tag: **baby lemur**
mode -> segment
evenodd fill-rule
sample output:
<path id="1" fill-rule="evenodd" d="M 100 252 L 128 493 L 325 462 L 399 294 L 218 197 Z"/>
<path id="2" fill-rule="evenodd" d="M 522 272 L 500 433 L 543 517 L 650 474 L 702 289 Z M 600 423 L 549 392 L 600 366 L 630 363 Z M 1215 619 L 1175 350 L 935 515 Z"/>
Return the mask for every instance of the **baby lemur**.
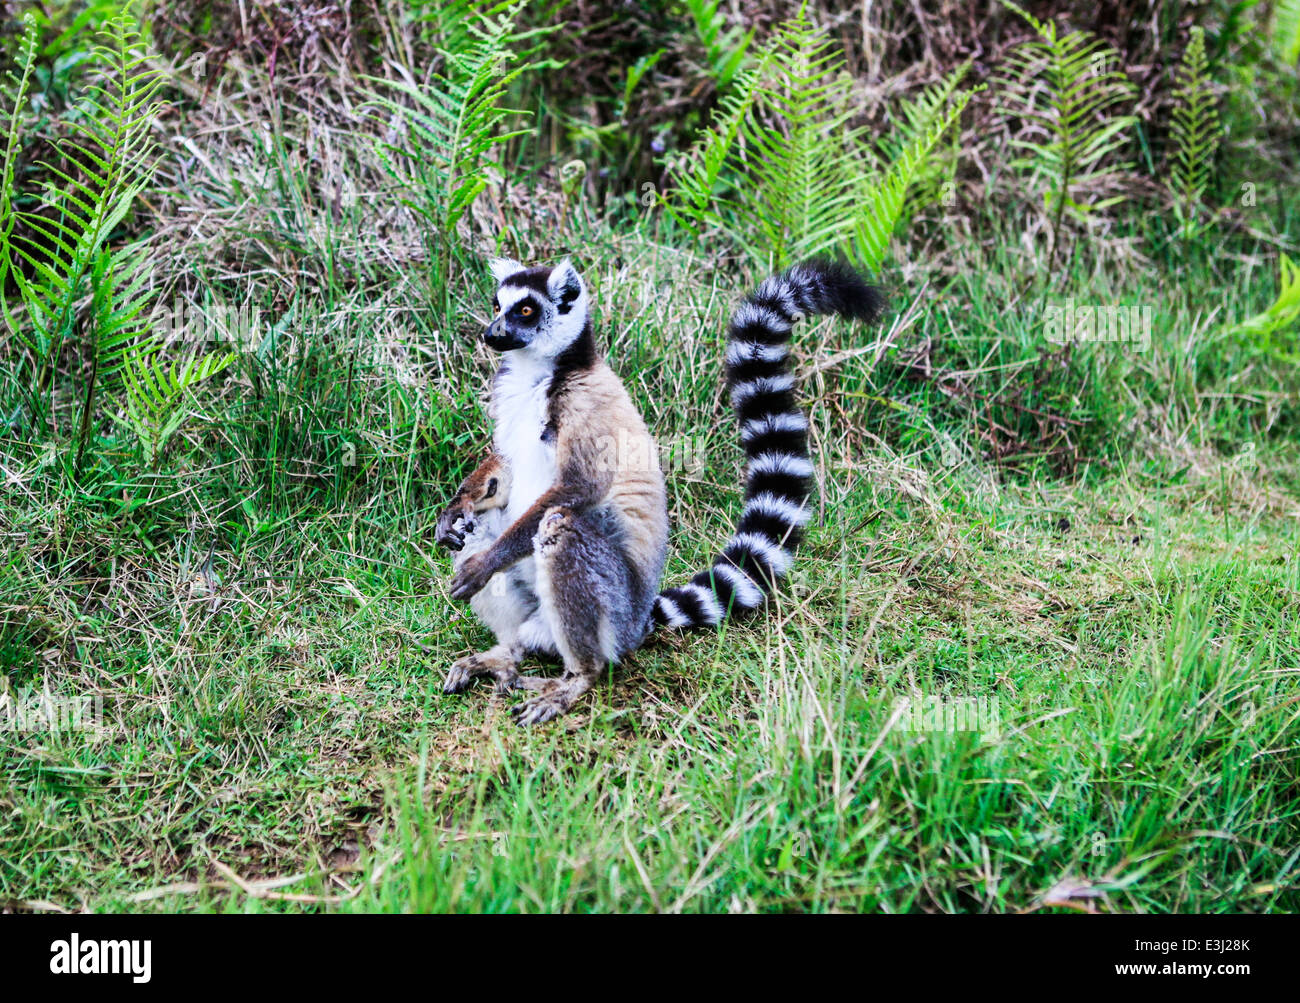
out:
<path id="1" fill-rule="evenodd" d="M 669 528 L 665 487 L 654 442 L 624 387 L 596 349 L 585 283 L 568 259 L 551 270 L 497 258 L 490 266 L 497 285 L 493 318 L 482 337 L 503 358 L 492 389 L 493 451 L 460 487 L 437 522 L 437 541 L 457 552 L 450 595 L 470 605 L 497 637 L 496 646 L 453 663 L 443 689 L 458 693 L 476 676 L 493 676 L 499 689 L 526 688 L 533 694 L 514 709 L 519 724 L 541 723 L 569 710 L 607 667 L 641 645 L 657 624 L 680 629 L 707 625 L 760 608 L 786 570 L 808 515 L 806 504 L 813 467 L 808 457 L 806 419 L 796 405 L 788 349 L 792 324 L 805 315 L 830 313 L 870 321 L 880 312 L 880 294 L 847 266 L 814 260 L 768 278 L 739 305 L 730 325 L 725 360 L 727 382 L 748 461 L 743 510 L 736 532 L 711 567 L 685 584 L 658 592 Z M 559 655 L 564 674 L 551 680 L 519 674 L 520 662 L 529 653 Z"/>

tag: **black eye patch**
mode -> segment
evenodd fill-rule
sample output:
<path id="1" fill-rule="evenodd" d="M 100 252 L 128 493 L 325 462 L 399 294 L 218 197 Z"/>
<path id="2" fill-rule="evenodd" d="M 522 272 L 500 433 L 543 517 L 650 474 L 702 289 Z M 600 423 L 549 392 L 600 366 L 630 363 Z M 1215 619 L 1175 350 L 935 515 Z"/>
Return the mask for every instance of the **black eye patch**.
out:
<path id="1" fill-rule="evenodd" d="M 530 326 L 537 324 L 541 315 L 540 305 L 531 296 L 523 299 L 514 305 L 509 312 L 510 319 L 519 325 Z"/>

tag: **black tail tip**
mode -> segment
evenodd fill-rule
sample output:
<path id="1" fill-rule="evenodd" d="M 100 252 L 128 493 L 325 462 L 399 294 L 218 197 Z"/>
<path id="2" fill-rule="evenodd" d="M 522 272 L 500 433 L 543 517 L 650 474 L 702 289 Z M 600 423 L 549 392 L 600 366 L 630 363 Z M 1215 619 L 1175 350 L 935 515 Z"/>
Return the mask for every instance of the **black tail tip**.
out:
<path id="1" fill-rule="evenodd" d="M 871 285 L 861 273 L 844 261 L 824 258 L 814 258 L 794 267 L 815 274 L 827 309 L 848 318 L 865 322 L 872 322 L 879 318 L 884 309 L 885 299 L 879 289 Z"/>

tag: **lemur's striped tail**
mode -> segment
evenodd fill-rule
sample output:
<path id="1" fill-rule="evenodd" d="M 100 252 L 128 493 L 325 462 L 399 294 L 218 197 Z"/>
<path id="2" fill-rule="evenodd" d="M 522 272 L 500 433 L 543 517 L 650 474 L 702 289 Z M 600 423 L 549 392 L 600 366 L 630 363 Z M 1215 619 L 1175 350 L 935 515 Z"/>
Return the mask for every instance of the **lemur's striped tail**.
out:
<path id="1" fill-rule="evenodd" d="M 793 323 L 810 314 L 836 314 L 860 320 L 874 320 L 882 306 L 881 295 L 850 267 L 826 261 L 809 261 L 766 279 L 739 306 L 730 324 L 725 361 L 726 377 L 732 403 L 737 411 L 747 463 L 743 513 L 734 535 L 710 569 L 696 574 L 689 583 L 664 590 L 654 601 L 653 622 L 681 630 L 718 623 L 727 616 L 742 616 L 760 607 L 787 570 L 809 514 L 806 506 L 813 470 L 808 454 L 807 419 L 797 406 L 789 360 L 789 341 Z"/>

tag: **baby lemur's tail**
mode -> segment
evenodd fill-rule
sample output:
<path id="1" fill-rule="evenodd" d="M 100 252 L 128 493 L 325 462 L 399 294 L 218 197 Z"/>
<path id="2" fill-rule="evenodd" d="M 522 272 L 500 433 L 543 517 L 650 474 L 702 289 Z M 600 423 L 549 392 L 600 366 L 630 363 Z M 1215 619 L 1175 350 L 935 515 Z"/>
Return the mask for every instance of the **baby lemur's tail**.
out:
<path id="1" fill-rule="evenodd" d="M 688 583 L 664 590 L 654 601 L 652 621 L 678 630 L 719 623 L 725 616 L 742 616 L 760 607 L 787 570 L 809 514 L 806 506 L 813 470 L 808 454 L 807 419 L 797 406 L 788 355 L 792 324 L 806 315 L 834 314 L 869 321 L 879 314 L 883 298 L 848 266 L 826 261 L 808 261 L 766 279 L 741 303 L 730 324 L 725 360 L 726 378 L 733 406 L 737 411 L 747 462 L 743 512 L 735 533 L 709 570 L 698 573 Z"/>

